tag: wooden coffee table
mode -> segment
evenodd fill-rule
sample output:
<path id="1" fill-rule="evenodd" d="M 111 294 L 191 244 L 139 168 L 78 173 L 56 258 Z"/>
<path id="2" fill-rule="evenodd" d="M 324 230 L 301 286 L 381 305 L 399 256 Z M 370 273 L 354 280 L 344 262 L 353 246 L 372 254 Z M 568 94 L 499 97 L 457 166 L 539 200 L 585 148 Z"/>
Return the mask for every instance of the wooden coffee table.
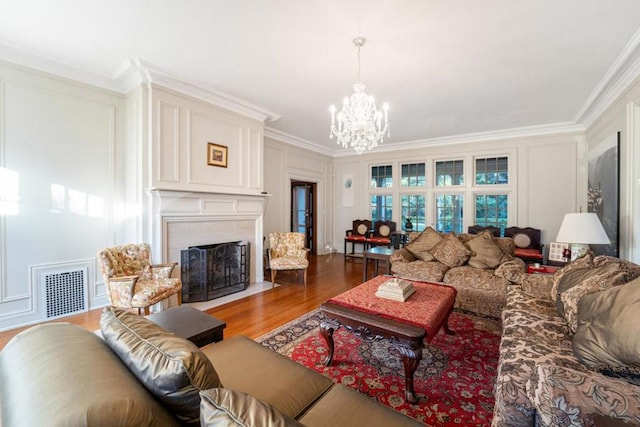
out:
<path id="1" fill-rule="evenodd" d="M 223 331 L 226 326 L 225 322 L 192 307 L 185 305 L 180 306 L 172 307 L 163 311 L 149 315 L 147 318 L 163 328 L 183 338 L 187 339 L 195 344 L 199 347 L 202 347 L 213 342 L 223 341 Z"/>
<path id="2" fill-rule="evenodd" d="M 390 278 L 389 276 L 378 276 L 322 304 L 320 309 L 324 316 L 321 326 L 321 333 L 328 346 L 328 354 L 324 362 L 325 366 L 332 365 L 334 350 L 333 334 L 341 325 L 364 341 L 373 341 L 388 339 L 392 347 L 396 349 L 402 358 L 405 374 L 405 398 L 407 402 L 413 403 L 417 402 L 414 387 L 414 374 L 422 357 L 424 342 L 429 342 L 442 327 L 448 335 L 453 333 L 448 326 L 448 320 L 455 301 L 456 292 L 454 288 L 444 285 L 412 281 L 417 291 L 404 303 L 380 298 L 375 296 L 378 286 Z"/>

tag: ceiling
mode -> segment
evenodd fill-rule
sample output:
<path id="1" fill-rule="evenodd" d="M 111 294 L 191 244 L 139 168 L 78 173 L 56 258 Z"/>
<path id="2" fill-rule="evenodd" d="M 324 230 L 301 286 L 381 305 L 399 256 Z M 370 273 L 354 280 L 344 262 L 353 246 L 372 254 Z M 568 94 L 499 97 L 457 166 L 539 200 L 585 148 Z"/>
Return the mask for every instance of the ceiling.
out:
<path id="1" fill-rule="evenodd" d="M 81 75 L 90 81 L 117 90 L 116 78 L 125 60 L 140 59 L 184 82 L 241 99 L 281 117 L 266 124 L 269 132 L 335 154 L 338 147 L 329 137 L 329 107 L 351 93 L 357 70 L 356 50 L 351 41 L 356 35 L 368 38 L 361 52 L 361 78 L 380 105 L 385 100 L 390 106 L 391 137 L 384 144 L 389 147 L 459 140 L 465 136 L 506 133 L 522 130 L 571 129 L 582 126 L 596 103 L 605 100 L 605 89 L 639 62 L 640 0 L 360 0 L 101 0 L 1 0 L 0 29 L 0 57 L 19 62 L 45 64 L 68 75 Z"/>

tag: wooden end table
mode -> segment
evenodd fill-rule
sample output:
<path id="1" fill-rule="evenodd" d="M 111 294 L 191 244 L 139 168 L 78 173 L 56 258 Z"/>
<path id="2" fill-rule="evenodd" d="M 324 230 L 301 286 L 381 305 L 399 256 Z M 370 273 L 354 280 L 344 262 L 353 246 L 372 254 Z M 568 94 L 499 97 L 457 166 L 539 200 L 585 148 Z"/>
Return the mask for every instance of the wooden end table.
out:
<path id="1" fill-rule="evenodd" d="M 205 345 L 223 340 L 223 331 L 226 326 L 225 322 L 192 307 L 185 305 L 175 306 L 161 312 L 150 314 L 147 318 L 167 330 L 194 343 L 199 347 L 204 347 Z"/>
<path id="2" fill-rule="evenodd" d="M 381 261 L 386 264 L 386 273 L 389 274 L 391 273 L 390 268 L 390 257 L 394 250 L 390 248 L 384 247 L 373 247 L 363 252 L 363 282 L 366 282 L 368 278 L 368 263 L 371 259 L 374 263 L 374 277 L 379 275 L 379 262 Z"/>
<path id="3" fill-rule="evenodd" d="M 321 333 L 328 346 L 328 354 L 324 361 L 324 366 L 330 366 L 333 360 L 334 350 L 333 333 L 341 326 L 363 340 L 372 342 L 386 338 L 401 357 L 405 373 L 405 400 L 413 404 L 417 402 L 414 386 L 414 374 L 422 358 L 424 341 L 430 341 L 442 327 L 448 335 L 453 333 L 448 326 L 448 319 L 453 309 L 456 293 L 456 289 L 443 285 L 413 282 L 417 291 L 405 302 L 377 299 L 375 295 L 378 286 L 389 278 L 384 276 L 379 276 L 329 300 L 319 308 L 325 318 L 321 323 Z M 416 326 L 416 321 L 428 323 L 422 327 Z"/>

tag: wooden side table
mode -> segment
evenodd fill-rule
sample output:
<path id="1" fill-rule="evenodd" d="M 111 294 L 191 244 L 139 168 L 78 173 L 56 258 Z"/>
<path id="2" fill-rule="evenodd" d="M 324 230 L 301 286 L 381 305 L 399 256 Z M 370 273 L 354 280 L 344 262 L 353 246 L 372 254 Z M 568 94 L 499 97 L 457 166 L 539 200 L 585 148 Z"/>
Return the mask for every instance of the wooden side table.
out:
<path id="1" fill-rule="evenodd" d="M 379 266 L 379 262 L 382 261 L 386 264 L 386 273 L 391 274 L 390 257 L 394 250 L 390 248 L 384 247 L 373 247 L 363 252 L 363 282 L 367 282 L 368 270 L 368 264 L 369 260 L 374 261 L 374 277 L 378 276 Z"/>
<path id="2" fill-rule="evenodd" d="M 202 347 L 213 342 L 223 341 L 223 331 L 226 326 L 225 322 L 192 307 L 185 305 L 175 306 L 161 312 L 150 314 L 147 318 L 167 330 L 194 343 L 199 347 Z"/>

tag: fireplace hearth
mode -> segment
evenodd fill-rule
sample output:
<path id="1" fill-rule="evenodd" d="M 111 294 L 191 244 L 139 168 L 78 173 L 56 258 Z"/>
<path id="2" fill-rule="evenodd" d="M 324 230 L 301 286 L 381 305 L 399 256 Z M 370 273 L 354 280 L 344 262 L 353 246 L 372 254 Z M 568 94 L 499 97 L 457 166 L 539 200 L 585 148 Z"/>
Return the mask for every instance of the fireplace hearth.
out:
<path id="1" fill-rule="evenodd" d="M 194 302 L 207 301 L 247 289 L 250 282 L 250 244 L 247 240 L 196 246 L 181 251 L 181 264 L 182 302 Z"/>

